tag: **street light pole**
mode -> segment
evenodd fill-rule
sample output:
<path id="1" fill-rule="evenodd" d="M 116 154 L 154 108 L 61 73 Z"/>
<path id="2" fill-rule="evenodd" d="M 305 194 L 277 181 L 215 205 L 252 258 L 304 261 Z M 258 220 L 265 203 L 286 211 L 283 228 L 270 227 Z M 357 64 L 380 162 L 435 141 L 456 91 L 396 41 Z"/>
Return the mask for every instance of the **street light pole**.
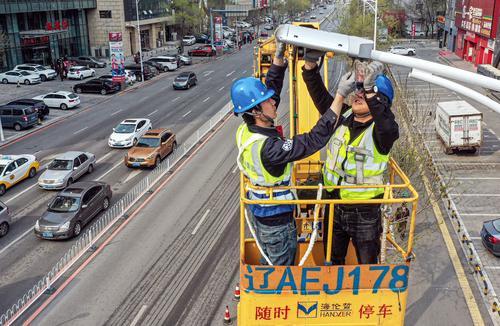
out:
<path id="1" fill-rule="evenodd" d="M 140 0 L 136 0 L 136 12 L 137 24 L 137 28 L 136 26 L 139 42 L 139 51 L 141 70 L 141 82 L 145 81 L 144 80 L 143 60 L 142 57 L 142 48 L 140 30 L 140 22 L 139 15 L 138 4 Z"/>
<path id="2" fill-rule="evenodd" d="M 375 0 L 375 5 L 374 12 L 375 10 L 374 17 L 375 15 L 374 28 L 374 35 L 373 40 L 374 44 L 373 48 L 374 50 L 376 49 L 377 37 L 377 29 L 378 11 L 378 0 Z"/>

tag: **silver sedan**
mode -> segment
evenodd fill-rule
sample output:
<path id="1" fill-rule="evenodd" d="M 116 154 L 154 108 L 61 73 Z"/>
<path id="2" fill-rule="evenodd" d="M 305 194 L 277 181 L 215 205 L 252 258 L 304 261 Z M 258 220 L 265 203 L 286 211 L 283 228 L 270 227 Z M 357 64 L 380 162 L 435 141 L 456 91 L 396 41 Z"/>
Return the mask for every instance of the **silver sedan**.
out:
<path id="1" fill-rule="evenodd" d="M 95 167 L 96 161 L 94 154 L 87 152 L 70 151 L 56 156 L 45 171 L 41 175 L 38 180 L 38 185 L 44 189 L 63 189 L 68 186 L 86 173 L 91 173 Z"/>

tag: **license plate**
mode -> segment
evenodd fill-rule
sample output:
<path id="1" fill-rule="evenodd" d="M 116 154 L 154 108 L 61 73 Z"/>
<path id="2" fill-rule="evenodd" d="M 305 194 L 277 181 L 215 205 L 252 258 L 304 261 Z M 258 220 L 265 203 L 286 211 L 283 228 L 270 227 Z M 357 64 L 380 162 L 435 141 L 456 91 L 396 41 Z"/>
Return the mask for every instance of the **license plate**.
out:
<path id="1" fill-rule="evenodd" d="M 43 231 L 42 236 L 46 238 L 51 238 L 53 237 L 53 233 L 51 232 L 44 232 Z"/>
<path id="2" fill-rule="evenodd" d="M 135 162 L 131 164 L 133 165 L 131 166 L 135 167 L 139 167 L 142 165 L 139 163 Z"/>

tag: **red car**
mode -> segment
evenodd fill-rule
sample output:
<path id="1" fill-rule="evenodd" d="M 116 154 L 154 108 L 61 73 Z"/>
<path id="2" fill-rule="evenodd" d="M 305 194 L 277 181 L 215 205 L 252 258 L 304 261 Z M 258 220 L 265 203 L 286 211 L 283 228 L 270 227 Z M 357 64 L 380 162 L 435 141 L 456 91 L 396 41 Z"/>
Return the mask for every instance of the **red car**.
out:
<path id="1" fill-rule="evenodd" d="M 188 51 L 188 55 L 191 56 L 214 56 L 216 53 L 215 49 L 213 49 L 211 45 L 204 45 L 206 46 L 201 46 Z"/>

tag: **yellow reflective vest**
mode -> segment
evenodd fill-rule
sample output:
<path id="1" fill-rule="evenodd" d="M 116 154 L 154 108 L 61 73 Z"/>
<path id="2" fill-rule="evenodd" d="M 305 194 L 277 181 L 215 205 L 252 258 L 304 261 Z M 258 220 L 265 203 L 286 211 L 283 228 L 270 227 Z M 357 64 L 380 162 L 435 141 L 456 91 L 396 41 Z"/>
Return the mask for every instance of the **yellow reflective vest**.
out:
<path id="1" fill-rule="evenodd" d="M 344 125 L 339 126 L 330 140 L 327 146 L 327 158 L 323 170 L 323 177 L 325 186 L 346 185 L 383 185 L 383 175 L 387 168 L 389 155 L 380 154 L 374 143 L 373 135 L 374 121 L 358 137 L 351 142 L 349 128 Z M 358 199 L 360 200 L 373 198 L 384 193 L 384 188 L 376 187 L 371 188 L 362 188 L 340 189 L 340 198 L 345 199 Z M 351 113 L 350 112 L 344 117 L 348 117 Z"/>

